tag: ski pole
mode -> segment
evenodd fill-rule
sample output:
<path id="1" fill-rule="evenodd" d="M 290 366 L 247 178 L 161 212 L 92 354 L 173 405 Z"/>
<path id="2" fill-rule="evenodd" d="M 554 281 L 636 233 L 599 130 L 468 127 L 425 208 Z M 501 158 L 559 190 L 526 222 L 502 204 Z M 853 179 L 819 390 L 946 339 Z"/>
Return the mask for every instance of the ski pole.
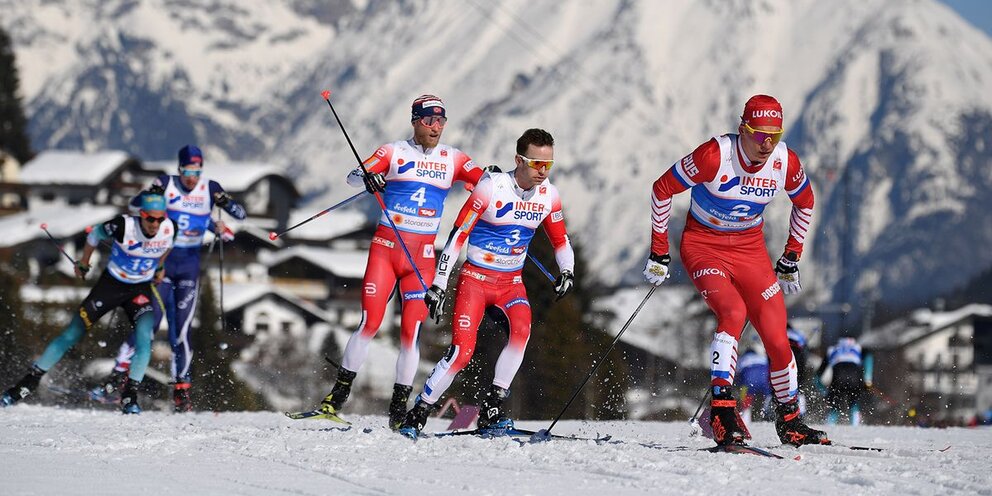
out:
<path id="1" fill-rule="evenodd" d="M 47 229 L 47 223 L 41 223 L 40 227 L 46 234 L 59 251 L 68 259 L 73 266 L 77 265 L 77 261 L 72 258 L 62 247 Z"/>
<path id="2" fill-rule="evenodd" d="M 398 242 L 415 273 L 425 292 L 429 289 L 428 288 L 401 235 L 392 218 L 388 213 L 386 205 L 380 193 L 376 191 L 374 195 L 383 211 L 384 215 L 395 234 Z M 330 91 L 324 90 L 321 95 L 327 103 L 346 139 L 366 179 L 368 178 L 370 174 L 364 165 L 345 128 L 337 113 L 329 99 Z"/>
<path id="3" fill-rule="evenodd" d="M 531 438 L 532 442 L 547 441 L 551 436 L 551 431 L 567 410 L 582 389 L 606 359 L 608 355 L 619 341 L 621 337 L 637 315 L 659 286 L 652 285 L 649 291 L 618 333 L 610 345 L 593 367 L 579 386 L 575 390 L 570 398 L 562 410 L 553 421 L 547 429 L 543 429 L 535 433 Z"/>
<path id="4" fill-rule="evenodd" d="M 219 239 L 219 279 L 220 283 L 219 288 L 220 319 L 222 327 L 223 336 L 226 336 L 226 320 L 224 310 L 224 247 L 224 239 Z M 218 211 L 218 220 L 222 214 Z M 217 235 L 217 237 L 222 236 L 222 233 Z"/>
<path id="5" fill-rule="evenodd" d="M 548 279 L 550 281 L 554 284 L 555 280 L 548 270 L 543 266 L 543 264 L 534 257 L 528 252 L 527 255 L 528 259 L 532 261 Z"/>
<path id="6" fill-rule="evenodd" d="M 273 241 L 293 230 L 318 218 L 330 212 L 351 202 L 367 192 L 362 191 L 338 203 L 287 229 L 279 233 L 273 231 L 269 233 L 269 239 Z"/>

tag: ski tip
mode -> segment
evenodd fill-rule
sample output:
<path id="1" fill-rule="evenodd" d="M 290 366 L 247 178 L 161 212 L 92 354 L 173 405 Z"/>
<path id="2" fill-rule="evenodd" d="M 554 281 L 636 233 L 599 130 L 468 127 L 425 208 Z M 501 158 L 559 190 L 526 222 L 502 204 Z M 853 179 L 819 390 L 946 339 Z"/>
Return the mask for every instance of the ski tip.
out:
<path id="1" fill-rule="evenodd" d="M 275 241 L 279 237 L 277 233 L 275 232 L 270 232 L 269 235 L 269 239 L 273 241 Z"/>
<path id="2" fill-rule="evenodd" d="M 322 98 L 326 100 L 328 100 L 330 96 L 331 92 L 330 91 L 325 89 L 321 93 Z"/>
<path id="3" fill-rule="evenodd" d="M 40 226 L 41 229 L 46 230 L 48 226 L 47 223 L 41 223 Z"/>

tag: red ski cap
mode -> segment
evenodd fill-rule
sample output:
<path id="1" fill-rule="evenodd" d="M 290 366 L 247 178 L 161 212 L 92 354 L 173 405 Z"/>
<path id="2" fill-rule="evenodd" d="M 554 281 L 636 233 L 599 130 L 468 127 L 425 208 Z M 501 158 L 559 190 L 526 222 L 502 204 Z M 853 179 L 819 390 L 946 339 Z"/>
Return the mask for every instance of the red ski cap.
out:
<path id="1" fill-rule="evenodd" d="M 779 129 L 783 129 L 783 112 L 780 104 L 774 97 L 759 94 L 753 96 L 746 102 L 743 113 L 741 117 L 742 121 L 746 123 L 753 128 L 761 126 L 771 126 Z"/>

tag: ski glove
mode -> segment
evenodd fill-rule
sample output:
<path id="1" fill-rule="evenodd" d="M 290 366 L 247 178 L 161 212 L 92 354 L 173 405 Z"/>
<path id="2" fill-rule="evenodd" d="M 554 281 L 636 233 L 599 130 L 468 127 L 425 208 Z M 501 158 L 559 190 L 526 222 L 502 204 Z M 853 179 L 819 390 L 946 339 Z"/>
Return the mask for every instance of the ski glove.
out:
<path id="1" fill-rule="evenodd" d="M 435 319 L 435 323 L 440 323 L 442 313 L 446 296 L 445 290 L 436 285 L 432 285 L 425 294 L 424 300 L 428 310 L 430 318 Z"/>
<path id="2" fill-rule="evenodd" d="M 785 294 L 797 294 L 801 292 L 800 276 L 798 266 L 798 257 L 795 253 L 789 252 L 781 256 L 775 267 L 775 271 L 780 287 Z"/>
<path id="3" fill-rule="evenodd" d="M 214 204 L 222 208 L 226 207 L 232 199 L 231 195 L 224 191 L 219 191 L 214 194 Z"/>
<path id="4" fill-rule="evenodd" d="M 77 261 L 75 265 L 75 271 L 77 276 L 82 279 L 85 279 L 86 276 L 91 267 L 90 265 L 85 264 L 81 261 Z"/>
<path id="5" fill-rule="evenodd" d="M 555 282 L 556 301 L 561 299 L 569 292 L 570 292 L 574 284 L 574 277 L 571 271 L 567 270 L 563 270 Z"/>
<path id="6" fill-rule="evenodd" d="M 661 285 L 669 276 L 669 265 L 671 258 L 669 254 L 657 255 L 652 253 L 643 272 L 648 282 L 656 286 Z"/>
<path id="7" fill-rule="evenodd" d="M 370 172 L 363 176 L 363 181 L 368 192 L 372 194 L 384 192 L 386 185 L 386 181 L 384 175 L 380 173 L 374 173 Z"/>
<path id="8" fill-rule="evenodd" d="M 164 195 L 165 191 L 164 187 L 156 182 L 151 185 L 147 190 L 148 194 Z"/>
<path id="9" fill-rule="evenodd" d="M 501 168 L 498 165 L 494 164 L 486 167 L 485 166 L 485 171 L 490 174 L 495 174 L 500 173 L 502 172 Z"/>

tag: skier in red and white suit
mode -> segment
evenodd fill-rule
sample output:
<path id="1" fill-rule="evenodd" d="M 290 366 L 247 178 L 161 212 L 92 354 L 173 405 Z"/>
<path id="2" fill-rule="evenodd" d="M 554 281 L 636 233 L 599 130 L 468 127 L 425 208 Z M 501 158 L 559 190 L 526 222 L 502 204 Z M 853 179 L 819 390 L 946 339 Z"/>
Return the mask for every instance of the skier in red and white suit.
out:
<path id="1" fill-rule="evenodd" d="M 797 265 L 812 218 L 814 201 L 813 191 L 797 154 L 780 141 L 784 132 L 782 107 L 777 100 L 767 95 L 757 95 L 747 100 L 737 134 L 728 134 L 712 138 L 668 169 L 653 185 L 652 206 L 652 247 L 645 274 L 649 282 L 659 285 L 668 277 L 669 247 L 667 235 L 672 196 L 691 188 L 691 205 L 681 244 L 682 261 L 691 279 L 717 318 L 717 327 L 712 344 L 711 377 L 713 392 L 711 415 L 715 440 L 720 444 L 742 443 L 749 435 L 736 410 L 731 387 L 734 381 L 738 340 L 748 319 L 758 332 L 769 357 L 771 381 L 777 405 L 777 431 L 782 442 L 796 445 L 827 442 L 826 434 L 803 425 L 797 406 L 798 385 L 796 364 L 789 345 L 786 330 L 787 317 L 783 294 L 798 293 L 801 289 Z M 784 252 L 773 269 L 765 244 L 762 228 L 764 207 L 783 189 L 793 203 L 788 240 Z"/>
<path id="2" fill-rule="evenodd" d="M 539 226 L 543 226 L 553 246 L 560 273 L 555 288 L 559 299 L 573 286 L 574 254 L 567 236 L 558 190 L 546 179 L 553 164 L 553 137 L 543 129 L 529 129 L 517 140 L 516 170 L 505 173 L 491 173 L 481 180 L 457 216 L 455 226 L 439 258 L 435 279 L 425 298 L 431 317 L 440 319 L 449 275 L 466 239 L 468 243 L 467 258 L 461 269 L 453 317 L 452 343 L 445 357 L 438 362 L 400 430 L 405 435 L 417 437 L 430 411 L 452 382 L 456 374 L 467 366 L 475 350 L 477 332 L 486 308 L 491 305 L 503 310 L 509 322 L 510 336 L 496 363 L 493 383 L 483 403 L 479 424 L 479 429 L 502 430 L 511 429 L 514 425 L 501 409 L 511 383 L 522 362 L 531 327 L 531 312 L 521 274 L 529 244 Z"/>
<path id="3" fill-rule="evenodd" d="M 427 286 L 432 283 L 434 272 L 434 241 L 439 228 L 445 199 L 454 182 L 461 181 L 470 189 L 480 180 L 485 170 L 476 166 L 469 156 L 456 148 L 438 143 L 446 122 L 445 108 L 441 99 L 432 95 L 422 95 L 412 103 L 413 138 L 382 145 L 364 163 L 368 177 L 358 167 L 348 175 L 348 183 L 353 186 L 365 186 L 370 193 L 381 192 L 386 208 L 372 240 L 363 286 L 361 323 L 347 344 L 334 388 L 322 401 L 321 409 L 328 413 L 336 414 L 347 399 L 355 376 L 367 357 L 370 343 L 381 325 L 387 304 L 398 282 L 402 303 L 400 345 L 393 396 L 389 407 L 391 428 L 397 428 L 402 421 L 419 361 L 418 336 L 421 325 L 428 313 L 423 302 L 425 289 L 398 242 L 386 216 L 391 217 Z"/>

